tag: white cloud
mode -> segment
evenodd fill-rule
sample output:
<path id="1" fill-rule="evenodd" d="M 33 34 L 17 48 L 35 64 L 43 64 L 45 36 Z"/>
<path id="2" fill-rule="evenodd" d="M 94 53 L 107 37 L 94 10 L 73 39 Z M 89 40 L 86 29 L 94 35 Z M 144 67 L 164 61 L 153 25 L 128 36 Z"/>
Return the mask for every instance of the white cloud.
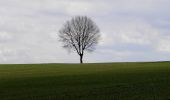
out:
<path id="1" fill-rule="evenodd" d="M 58 41 L 57 37 L 57 33 L 65 21 L 70 19 L 73 15 L 86 15 L 92 18 L 97 24 L 101 30 L 102 38 L 97 50 L 94 54 L 87 55 L 86 62 L 105 61 L 115 61 L 123 59 L 127 60 L 136 56 L 146 58 L 140 55 L 147 55 L 145 48 L 142 53 L 137 51 L 128 51 L 134 48 L 127 48 L 124 50 L 113 50 L 113 48 L 118 48 L 121 44 L 121 46 L 126 45 L 130 46 L 132 45 L 148 47 L 154 48 L 148 52 L 152 54 L 159 52 L 169 52 L 169 34 L 170 30 L 168 15 L 169 4 L 170 4 L 169 0 L 115 0 L 4 0 L 0 0 L 0 63 L 19 63 L 52 62 L 78 62 L 78 57 L 75 53 L 68 55 L 67 51 L 63 49 Z M 113 58 L 115 57 L 119 59 Z"/>
<path id="2" fill-rule="evenodd" d="M 12 39 L 12 35 L 10 33 L 4 32 L 0 32 L 0 40 L 1 42 L 6 41 L 10 41 Z"/>
<path id="3" fill-rule="evenodd" d="M 159 52 L 165 52 L 169 53 L 170 51 L 170 35 L 169 37 L 163 38 L 161 38 L 156 46 L 156 50 Z"/>
<path id="4" fill-rule="evenodd" d="M 116 18 L 108 19 L 110 20 L 105 19 L 104 25 L 108 25 L 106 26 L 101 26 L 102 28 L 101 30 L 103 34 L 102 35 L 102 39 L 101 44 L 108 45 L 123 44 L 128 44 L 145 45 L 150 45 L 155 41 L 158 39 L 161 34 L 160 30 L 153 26 L 149 23 L 144 20 L 143 20 L 139 18 L 134 17 L 128 18 L 129 17 L 125 18 L 123 17 L 118 19 Z"/>
<path id="5" fill-rule="evenodd" d="M 125 23 L 125 25 L 121 27 L 121 28 L 117 34 L 120 34 L 120 39 L 123 41 L 121 42 L 133 44 L 144 45 L 148 45 L 152 44 L 152 41 L 154 41 L 158 38 L 160 33 L 159 34 L 159 30 L 158 30 L 154 27 L 153 27 L 148 23 L 144 21 L 140 21 L 133 19 L 134 20 L 129 21 L 131 22 Z"/>

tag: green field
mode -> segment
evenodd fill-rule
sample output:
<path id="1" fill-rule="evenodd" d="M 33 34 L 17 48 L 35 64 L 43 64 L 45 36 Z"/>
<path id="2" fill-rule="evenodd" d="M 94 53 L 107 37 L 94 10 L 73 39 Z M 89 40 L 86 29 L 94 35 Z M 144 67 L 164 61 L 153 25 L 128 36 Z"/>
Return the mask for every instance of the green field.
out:
<path id="1" fill-rule="evenodd" d="M 170 100 L 170 62 L 157 62 L 153 63 L 119 63 L 97 64 L 82 64 L 84 65 L 76 64 L 38 64 L 4 65 L 0 65 L 0 100 Z"/>

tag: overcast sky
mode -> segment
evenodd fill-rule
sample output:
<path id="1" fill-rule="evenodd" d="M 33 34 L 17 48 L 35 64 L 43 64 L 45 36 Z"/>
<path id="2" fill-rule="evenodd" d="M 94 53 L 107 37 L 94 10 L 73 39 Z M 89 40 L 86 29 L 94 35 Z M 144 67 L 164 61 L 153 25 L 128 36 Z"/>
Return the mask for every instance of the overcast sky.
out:
<path id="1" fill-rule="evenodd" d="M 75 52 L 69 53 L 64 49 L 62 48 L 57 36 L 58 31 L 66 21 L 77 15 L 85 15 L 91 18 L 97 24 L 100 29 L 102 37 L 98 46 L 96 50 L 92 53 L 86 53 L 84 59 L 85 62 L 103 62 L 146 61 L 170 60 L 170 11 L 169 13 L 170 5 L 170 0 L 0 0 L 0 63 L 67 63 L 79 63 L 79 56 Z"/>

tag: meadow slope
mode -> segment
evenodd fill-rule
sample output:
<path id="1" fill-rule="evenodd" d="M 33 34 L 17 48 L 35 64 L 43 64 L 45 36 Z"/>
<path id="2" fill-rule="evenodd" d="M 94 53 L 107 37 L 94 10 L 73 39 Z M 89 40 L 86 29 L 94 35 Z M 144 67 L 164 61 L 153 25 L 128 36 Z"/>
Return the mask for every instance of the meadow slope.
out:
<path id="1" fill-rule="evenodd" d="M 170 62 L 151 62 L 149 63 L 117 63 L 95 64 L 82 64 L 84 65 L 76 64 L 26 64 L 0 65 L 0 100 L 170 100 Z"/>

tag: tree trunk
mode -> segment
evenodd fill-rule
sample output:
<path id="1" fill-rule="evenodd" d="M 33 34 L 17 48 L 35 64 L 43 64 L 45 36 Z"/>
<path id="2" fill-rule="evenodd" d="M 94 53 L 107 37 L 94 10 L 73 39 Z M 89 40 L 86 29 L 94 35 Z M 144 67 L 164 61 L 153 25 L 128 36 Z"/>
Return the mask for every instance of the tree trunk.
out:
<path id="1" fill-rule="evenodd" d="M 82 65 L 83 61 L 83 54 L 80 54 L 80 62 Z"/>

